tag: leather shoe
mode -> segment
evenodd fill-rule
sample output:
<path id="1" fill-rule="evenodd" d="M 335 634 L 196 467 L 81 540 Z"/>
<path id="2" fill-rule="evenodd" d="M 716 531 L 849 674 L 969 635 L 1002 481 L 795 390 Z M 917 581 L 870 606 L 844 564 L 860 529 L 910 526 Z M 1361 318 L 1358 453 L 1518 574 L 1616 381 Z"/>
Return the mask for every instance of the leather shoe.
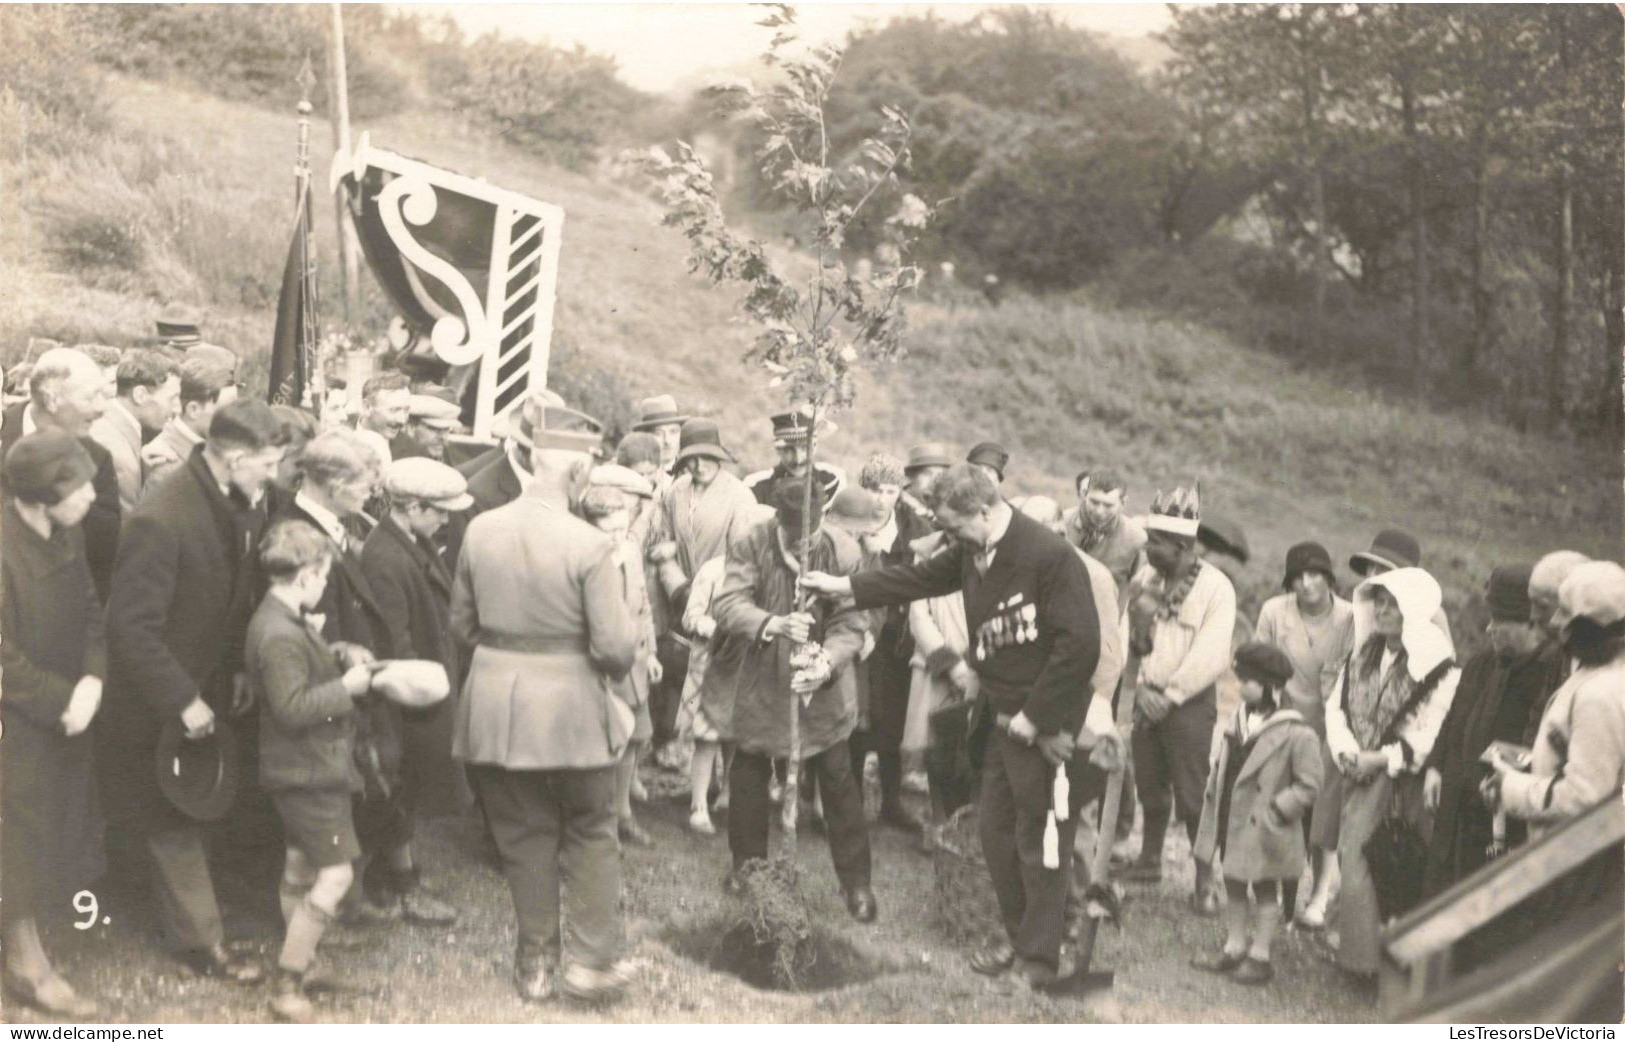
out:
<path id="1" fill-rule="evenodd" d="M 1270 982 L 1273 978 L 1273 969 L 1270 962 L 1257 959 L 1249 956 L 1241 963 L 1231 975 L 1231 979 L 1239 983 L 1255 986 L 1261 986 Z"/>
<path id="2" fill-rule="evenodd" d="M 879 816 L 881 821 L 906 832 L 913 833 L 919 833 L 924 829 L 924 825 L 920 818 L 907 809 L 900 801 L 892 804 L 883 804 Z"/>
<path id="3" fill-rule="evenodd" d="M 196 949 L 183 953 L 180 957 L 183 964 L 196 975 L 222 979 L 239 984 L 256 984 L 265 977 L 262 968 L 253 960 L 230 952 L 223 944 L 217 944 L 205 949 Z"/>
<path id="4" fill-rule="evenodd" d="M 553 997 L 555 990 L 554 959 L 545 951 L 522 944 L 516 956 L 515 971 L 515 984 L 517 992 L 524 1001 L 535 1003 L 545 1002 Z"/>
<path id="5" fill-rule="evenodd" d="M 1233 954 L 1222 951 L 1216 954 L 1208 954 L 1195 957 L 1190 960 L 1190 964 L 1193 968 L 1214 973 L 1229 973 L 1241 965 L 1246 960 L 1244 952 Z"/>
<path id="6" fill-rule="evenodd" d="M 620 841 L 624 844 L 641 847 L 648 847 L 653 845 L 653 838 L 633 818 L 619 820 L 618 831 Z"/>
<path id="7" fill-rule="evenodd" d="M 846 903 L 850 914 L 857 921 L 863 923 L 873 922 L 877 916 L 877 905 L 875 896 L 871 888 L 867 886 L 856 886 L 846 892 Z"/>
<path id="8" fill-rule="evenodd" d="M 98 1013 L 99 1005 L 92 999 L 79 995 L 61 978 L 53 976 L 36 984 L 7 969 L 4 973 L 4 989 L 18 1000 L 49 1014 L 77 1019 L 87 1019 Z"/>
<path id="9" fill-rule="evenodd" d="M 561 976 L 559 990 L 567 997 L 579 1002 L 596 1004 L 610 1002 L 620 998 L 624 993 L 631 980 L 632 973 L 630 965 L 624 961 L 619 961 L 606 968 L 600 969 L 577 963 L 567 967 Z"/>
<path id="10" fill-rule="evenodd" d="M 311 1023 L 314 1018 L 314 1005 L 304 993 L 302 975 L 279 967 L 274 976 L 272 997 L 269 1004 L 272 1014 L 280 1021 L 288 1023 Z"/>

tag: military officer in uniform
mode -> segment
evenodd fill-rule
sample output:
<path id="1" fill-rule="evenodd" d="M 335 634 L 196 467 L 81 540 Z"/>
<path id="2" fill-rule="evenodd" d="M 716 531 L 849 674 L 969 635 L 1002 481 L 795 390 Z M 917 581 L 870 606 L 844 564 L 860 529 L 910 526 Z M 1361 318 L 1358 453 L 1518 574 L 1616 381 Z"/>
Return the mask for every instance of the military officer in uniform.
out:
<path id="1" fill-rule="evenodd" d="M 471 521 L 453 584 L 451 623 L 459 642 L 474 650 L 454 721 L 453 754 L 470 767 L 511 891 L 519 930 L 515 985 L 526 1001 L 542 1002 L 554 992 L 556 964 L 563 963 L 557 987 L 572 998 L 594 1002 L 619 995 L 629 975 L 619 956 L 623 938 L 619 913 L 620 855 L 615 804 L 616 768 L 633 728 L 633 711 L 615 695 L 616 684 L 633 666 L 638 643 L 611 537 L 571 513 L 571 504 L 585 489 L 601 437 L 600 424 L 548 397 L 537 396 L 526 403 L 526 433 L 515 444 L 529 456 L 530 481 L 520 497 Z"/>
<path id="2" fill-rule="evenodd" d="M 786 478 L 804 479 L 810 466 L 816 472 L 819 485 L 824 495 L 824 507 L 828 506 L 845 485 L 845 474 L 840 468 L 830 464 L 813 462 L 810 452 L 811 436 L 814 428 L 812 411 L 806 405 L 772 417 L 774 443 L 780 462 L 769 470 L 759 471 L 746 476 L 744 481 L 759 503 L 772 506 L 775 488 Z M 834 426 L 819 419 L 817 432 L 821 437 L 834 431 Z"/>
<path id="3" fill-rule="evenodd" d="M 802 582 L 807 589 L 826 597 L 852 597 L 861 609 L 962 592 L 971 639 L 969 661 L 980 677 L 979 719 L 973 722 L 973 759 L 981 745 L 982 779 L 979 810 L 982 847 L 1009 939 L 973 955 L 972 969 L 988 975 L 1002 973 L 1020 959 L 1025 977 L 1036 986 L 1054 981 L 1058 970 L 1073 839 L 1079 808 L 1101 793 L 1102 772 L 1073 755 L 1089 708 L 1091 679 L 1100 653 L 1099 623 L 1086 567 L 1061 537 L 1010 507 L 985 469 L 969 462 L 945 471 L 932 486 L 931 503 L 939 525 L 953 537 L 951 548 L 918 564 L 886 566 L 845 577 L 809 572 Z M 1068 815 L 1058 826 L 1057 868 L 1044 865 L 1044 839 L 1057 770 L 1064 765 L 1069 782 Z"/>

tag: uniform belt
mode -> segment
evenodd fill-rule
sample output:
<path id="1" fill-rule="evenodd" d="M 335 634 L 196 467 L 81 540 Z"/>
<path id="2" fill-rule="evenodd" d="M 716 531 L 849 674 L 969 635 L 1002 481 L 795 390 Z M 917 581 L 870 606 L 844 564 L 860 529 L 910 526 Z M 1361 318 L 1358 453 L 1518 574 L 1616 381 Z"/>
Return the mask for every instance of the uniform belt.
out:
<path id="1" fill-rule="evenodd" d="M 478 642 L 479 646 L 499 651 L 529 654 L 588 654 L 589 644 L 586 635 L 550 635 L 507 633 L 482 630 Z"/>

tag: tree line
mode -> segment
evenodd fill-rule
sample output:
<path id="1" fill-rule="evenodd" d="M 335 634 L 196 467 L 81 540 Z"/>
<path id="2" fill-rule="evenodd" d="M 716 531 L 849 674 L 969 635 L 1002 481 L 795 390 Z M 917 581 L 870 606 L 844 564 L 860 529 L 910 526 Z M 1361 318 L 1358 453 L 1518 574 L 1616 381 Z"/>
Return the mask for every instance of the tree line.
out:
<path id="1" fill-rule="evenodd" d="M 881 101 L 907 112 L 915 127 L 911 170 L 915 192 L 945 203 L 914 259 L 953 262 L 962 279 L 991 274 L 1034 291 L 1096 291 L 1121 302 L 1177 307 L 1313 364 L 1334 364 L 1494 413 L 1512 423 L 1619 432 L 1621 344 L 1625 344 L 1625 235 L 1621 16 L 1611 5 L 1227 4 L 1173 7 L 1161 66 L 1143 72 L 1092 35 L 1040 9 L 997 10 L 963 23 L 911 16 L 853 37 L 831 107 L 833 139 L 849 149 L 874 129 L 872 114 Z"/>

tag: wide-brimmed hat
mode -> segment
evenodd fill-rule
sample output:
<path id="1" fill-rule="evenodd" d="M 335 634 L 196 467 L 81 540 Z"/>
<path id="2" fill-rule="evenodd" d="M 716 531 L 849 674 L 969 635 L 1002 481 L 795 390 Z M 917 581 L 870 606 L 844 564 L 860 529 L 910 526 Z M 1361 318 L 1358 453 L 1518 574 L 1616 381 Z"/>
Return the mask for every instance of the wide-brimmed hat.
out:
<path id="1" fill-rule="evenodd" d="M 1367 576 L 1372 565 L 1393 569 L 1420 567 L 1422 557 L 1419 544 L 1415 538 L 1400 530 L 1387 529 L 1379 532 L 1373 540 L 1370 551 L 1353 553 L 1349 561 L 1350 569 L 1360 576 Z"/>
<path id="2" fill-rule="evenodd" d="M 211 735 L 193 740 L 185 738 L 185 727 L 177 716 L 163 725 L 155 752 L 154 768 L 160 792 L 183 814 L 196 821 L 211 822 L 224 818 L 234 802 L 238 784 L 238 752 L 236 734 L 228 722 L 217 714 Z"/>
<path id="3" fill-rule="evenodd" d="M 597 419 L 567 406 L 559 395 L 549 390 L 542 390 L 531 395 L 520 408 L 518 421 L 513 425 L 511 437 L 520 448 L 528 452 L 536 448 L 592 453 L 602 447 L 603 425 Z"/>
<path id="4" fill-rule="evenodd" d="M 1299 576 L 1309 572 L 1319 572 L 1324 574 L 1329 584 L 1335 580 L 1332 562 L 1328 551 L 1320 544 L 1312 541 L 1295 544 L 1287 551 L 1283 587 L 1290 590 Z"/>
<path id="5" fill-rule="evenodd" d="M 648 431 L 661 426 L 685 423 L 690 417 L 679 412 L 674 396 L 668 394 L 654 396 L 642 399 L 638 405 L 638 417 L 632 427 L 633 431 Z"/>
<path id="6" fill-rule="evenodd" d="M 925 443 L 913 447 L 909 450 L 904 468 L 904 475 L 924 467 L 951 467 L 954 463 L 952 449 L 946 443 Z"/>
<path id="7" fill-rule="evenodd" d="M 712 419 L 694 418 L 686 421 L 681 428 L 679 448 L 673 464 L 680 464 L 689 458 L 698 457 L 720 461 L 733 462 L 736 458 L 720 443 L 720 432 L 718 426 Z"/>
<path id="8" fill-rule="evenodd" d="M 1402 616 L 1401 642 L 1407 654 L 1406 668 L 1413 681 L 1420 681 L 1442 662 L 1453 657 L 1453 647 L 1449 636 L 1434 621 L 1442 606 L 1442 590 L 1434 578 L 1420 567 L 1407 567 L 1386 572 L 1367 578 L 1353 594 L 1355 648 L 1363 648 L 1375 629 L 1375 595 L 1377 589 L 1385 589 L 1395 598 Z"/>

